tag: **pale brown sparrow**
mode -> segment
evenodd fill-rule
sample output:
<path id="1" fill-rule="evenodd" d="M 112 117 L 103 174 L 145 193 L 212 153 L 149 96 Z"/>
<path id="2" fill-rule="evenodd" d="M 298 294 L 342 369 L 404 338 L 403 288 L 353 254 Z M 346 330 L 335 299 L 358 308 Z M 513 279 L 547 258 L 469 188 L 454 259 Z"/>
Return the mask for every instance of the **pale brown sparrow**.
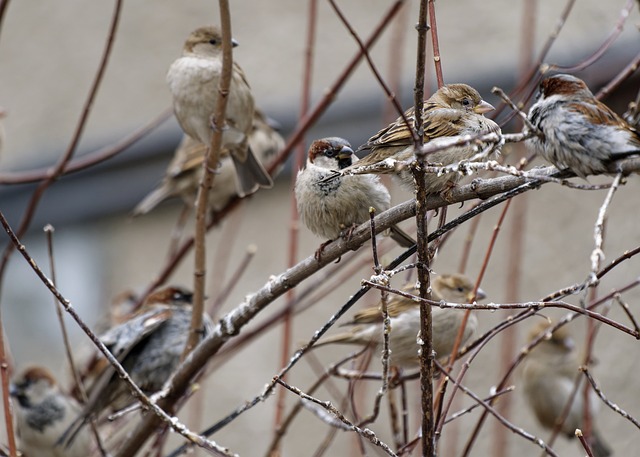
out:
<path id="1" fill-rule="evenodd" d="M 566 327 L 562 327 L 549 335 L 549 329 L 552 324 L 547 321 L 543 321 L 533 327 L 529 333 L 529 342 L 547 332 L 544 339 L 527 354 L 522 363 L 521 370 L 524 393 L 528 403 L 541 425 L 552 430 L 556 425 L 574 388 L 575 377 L 578 373 L 579 365 L 574 343 Z M 584 402 L 583 390 L 581 386 L 573 400 L 567 416 L 562 425 L 561 430 L 568 438 L 573 438 L 576 429 L 582 427 L 584 416 L 583 406 Z M 608 457 L 612 452 L 593 427 L 590 445 L 595 457 Z M 600 405 L 600 401 L 595 393 L 590 391 L 589 407 L 593 418 L 597 415 Z"/>
<path id="2" fill-rule="evenodd" d="M 100 339 L 109 350 L 118 360 L 134 382 L 148 395 L 160 390 L 165 382 L 178 365 L 188 337 L 190 327 L 192 310 L 191 306 L 192 294 L 184 289 L 169 286 L 150 295 L 143 306 L 127 320 L 104 333 Z M 88 390 L 88 400 L 80 414 L 61 439 L 67 445 L 73 441 L 75 435 L 91 417 L 98 417 L 107 407 L 114 411 L 124 408 L 135 401 L 128 386 L 120 379 L 111 365 L 106 363 Z M 205 313 L 203 324 L 202 337 L 208 335 L 214 327 L 211 320 Z"/>
<path id="3" fill-rule="evenodd" d="M 72 446 L 66 448 L 61 444 L 57 444 L 58 438 L 73 421 L 81 409 L 80 405 L 71 397 L 62 392 L 50 371 L 43 367 L 34 366 L 27 369 L 12 383 L 10 393 L 14 400 L 14 410 L 21 451 L 30 457 L 85 457 L 89 455 L 91 436 L 87 429 L 82 430 L 75 439 Z"/>
<path id="4" fill-rule="evenodd" d="M 179 123 L 185 133 L 195 140 L 207 146 L 211 144 L 212 128 L 211 119 L 215 108 L 222 68 L 222 35 L 216 27 L 201 27 L 192 32 L 184 44 L 182 56 L 172 63 L 168 71 L 167 80 L 173 99 L 174 112 Z M 252 127 L 254 108 L 254 101 L 250 87 L 240 66 L 234 61 L 225 115 L 226 126 L 223 132 L 222 146 L 230 153 L 236 173 L 238 195 L 243 197 L 254 192 L 260 187 L 272 187 L 272 180 L 254 154 L 248 144 L 248 137 Z"/>
<path id="5" fill-rule="evenodd" d="M 419 346 L 417 340 L 420 329 L 420 306 L 418 302 L 395 294 L 390 298 L 387 308 L 390 319 L 389 343 L 391 364 L 406 368 L 414 368 L 419 366 Z M 344 324 L 354 326 L 350 331 L 330 336 L 319 341 L 315 346 L 337 343 L 363 345 L 371 345 L 378 350 L 382 350 L 383 338 L 383 318 L 380 306 L 374 306 L 355 313 L 353 320 Z M 433 348 L 438 358 L 446 357 L 451 353 L 465 310 L 444 309 L 432 305 L 432 316 Z M 443 300 L 450 303 L 469 303 L 472 299 L 474 284 L 468 277 L 458 274 L 443 274 L 433 276 L 431 284 L 432 300 L 437 301 Z M 468 341 L 477 327 L 478 323 L 475 313 L 471 311 L 466 324 L 461 345 Z M 417 295 L 419 292 L 414 283 L 408 283 L 403 290 Z M 480 288 L 476 294 L 476 301 L 485 298 L 485 294 Z"/>
<path id="6" fill-rule="evenodd" d="M 610 163 L 634 154 L 640 154 L 640 133 L 603 103 L 597 100 L 584 82 L 575 76 L 564 74 L 560 74 L 543 79 L 539 87 L 538 97 L 530 109 L 528 119 L 540 132 L 541 136 L 535 135 L 526 141 L 527 146 L 560 169 L 569 169 L 581 177 L 606 172 Z"/>
<path id="7" fill-rule="evenodd" d="M 355 225 L 363 223 L 370 219 L 369 208 L 373 207 L 377 213 L 387 210 L 390 206 L 390 194 L 377 176 L 370 175 L 344 176 L 328 181 L 323 180 L 335 171 L 349 166 L 358 160 L 347 141 L 337 137 L 330 137 L 314 141 L 310 146 L 305 168 L 298 172 L 295 185 L 295 193 L 298 212 L 302 221 L 311 232 L 325 239 L 334 240 L 346 234 Z M 393 227 L 390 234 L 394 240 L 406 248 L 416 243 L 398 228 Z M 323 245 L 316 256 L 320 255 Z"/>
<path id="8" fill-rule="evenodd" d="M 424 104 L 422 117 L 423 118 L 424 144 L 436 138 L 472 134 L 479 135 L 494 132 L 500 132 L 499 126 L 493 121 L 484 117 L 484 113 L 493 110 L 493 106 L 483 100 L 477 90 L 465 84 L 448 84 L 438 89 Z M 341 170 L 340 174 L 344 175 L 357 166 L 374 165 L 389 159 L 404 161 L 414 157 L 414 144 L 411 130 L 415 121 L 414 108 L 410 108 L 403 114 L 409 124 L 401 117 L 372 137 L 357 150 L 371 150 L 370 154 L 364 157 L 356 164 Z M 429 165 L 446 166 L 471 158 L 477 152 L 474 146 L 458 146 L 437 151 L 424 157 Z M 425 177 L 427 192 L 438 193 L 447 190 L 462 177 L 457 173 L 447 173 L 440 175 L 428 172 Z M 409 191 L 415 188 L 413 176 L 408 167 L 400 166 L 392 172 Z"/>
<path id="9" fill-rule="evenodd" d="M 185 134 L 179 145 L 160 185 L 150 193 L 137 205 L 132 214 L 136 216 L 148 213 L 164 200 L 181 196 L 186 206 L 194 206 L 203 171 L 203 167 L 207 146 L 194 140 Z M 265 166 L 269 165 L 276 156 L 284 147 L 284 140 L 278 131 L 273 127 L 274 122 L 267 117 L 257 108 L 254 112 L 252 127 L 248 137 L 249 146 L 258 160 Z M 223 153 L 209 194 L 208 203 L 211 210 L 218 211 L 226 205 L 230 199 L 238 195 L 235 182 L 235 175 L 233 162 L 227 153 Z M 281 167 L 276 170 L 274 177 L 280 171 Z"/>

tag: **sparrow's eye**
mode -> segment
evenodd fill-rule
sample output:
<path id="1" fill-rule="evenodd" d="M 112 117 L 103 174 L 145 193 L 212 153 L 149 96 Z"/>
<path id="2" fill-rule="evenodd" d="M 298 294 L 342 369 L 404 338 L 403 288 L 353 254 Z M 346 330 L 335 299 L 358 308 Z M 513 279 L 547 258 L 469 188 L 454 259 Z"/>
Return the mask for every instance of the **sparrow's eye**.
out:
<path id="1" fill-rule="evenodd" d="M 214 45 L 218 45 L 218 43 L 219 43 L 217 39 L 213 38 L 209 40 L 209 42 L 210 44 L 216 46 Z"/>
<path id="2" fill-rule="evenodd" d="M 456 290 L 461 293 L 465 292 L 464 291 L 464 288 L 462 286 L 458 286 Z"/>
<path id="3" fill-rule="evenodd" d="M 332 158 L 336 156 L 338 152 L 338 151 L 334 149 L 330 149 L 325 151 L 325 155 L 330 158 Z"/>
<path id="4" fill-rule="evenodd" d="M 471 104 L 471 100 L 467 99 L 469 98 L 464 98 L 462 101 L 462 105 L 466 107 L 469 107 Z"/>

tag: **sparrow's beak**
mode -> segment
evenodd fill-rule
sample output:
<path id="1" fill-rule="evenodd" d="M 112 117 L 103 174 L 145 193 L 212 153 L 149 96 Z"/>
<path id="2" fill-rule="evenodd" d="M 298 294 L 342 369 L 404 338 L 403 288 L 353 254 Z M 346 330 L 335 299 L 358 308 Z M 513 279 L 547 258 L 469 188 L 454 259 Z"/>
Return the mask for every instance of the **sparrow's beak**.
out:
<path id="1" fill-rule="evenodd" d="M 478 289 L 475 296 L 475 300 L 481 300 L 485 298 L 486 298 L 486 293 L 480 288 L 478 288 Z M 467 301 L 470 303 L 472 302 L 473 296 L 472 292 L 470 292 L 467 297 Z"/>
<path id="2" fill-rule="evenodd" d="M 239 45 L 238 41 L 233 38 L 231 39 L 232 47 L 237 47 Z"/>
<path id="3" fill-rule="evenodd" d="M 337 155 L 337 156 L 339 160 L 350 159 L 354 153 L 354 151 L 350 148 L 346 146 L 343 146 L 342 148 Z"/>
<path id="4" fill-rule="evenodd" d="M 474 108 L 474 112 L 481 114 L 491 111 L 495 109 L 492 105 L 487 102 L 483 100 Z"/>
<path id="5" fill-rule="evenodd" d="M 354 153 L 352 149 L 347 146 L 343 146 L 336 156 L 338 160 L 338 166 L 340 170 L 341 170 L 352 165 L 353 161 L 352 158 Z"/>

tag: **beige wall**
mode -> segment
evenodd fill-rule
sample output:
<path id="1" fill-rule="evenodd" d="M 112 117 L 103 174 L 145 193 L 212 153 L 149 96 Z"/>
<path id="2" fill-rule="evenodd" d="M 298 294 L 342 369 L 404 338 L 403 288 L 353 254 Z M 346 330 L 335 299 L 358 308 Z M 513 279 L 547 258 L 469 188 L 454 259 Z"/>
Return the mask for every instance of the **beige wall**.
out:
<path id="1" fill-rule="evenodd" d="M 34 6 L 29 2 L 13 2 L 4 21 L 0 41 L 0 105 L 8 111 L 6 148 L 0 160 L 0 171 L 52 160 L 69 140 L 103 48 L 111 3 L 69 1 Z M 205 22 L 216 22 L 216 2 L 158 2 L 134 1 L 126 2 L 112 59 L 84 136 L 88 145 L 106 142 L 142 124 L 171 103 L 163 77 L 169 64 L 180 52 L 181 42 L 191 29 Z M 121 212 L 57 229 L 57 259 L 61 289 L 89 321 L 94 323 L 112 297 L 128 288 L 141 289 L 156 275 L 165 259 L 167 242 L 180 206 L 167 204 L 150 215 L 132 220 Z M 605 191 L 584 192 L 550 184 L 515 200 L 514 206 L 527 202 L 525 245 L 521 264 L 523 279 L 520 300 L 533 300 L 586 278 L 593 241 L 593 226 Z M 294 116 L 298 112 L 306 1 L 254 2 L 232 1 L 234 36 L 242 43 L 234 55 L 245 69 L 260 104 L 273 111 Z M 447 81 L 514 81 L 520 52 L 519 41 L 522 2 L 461 0 L 456 2 L 437 2 L 443 62 Z M 286 269 L 291 198 L 288 176 L 283 176 L 273 190 L 258 193 L 232 218 L 209 235 L 209 268 L 220 261 L 213 256 L 219 243 L 229 243 L 229 224 L 236 224 L 229 272 L 234 270 L 249 243 L 259 248 L 242 281 L 222 308 L 229 311 L 273 275 Z M 7 335 L 18 368 L 32 362 L 43 363 L 65 376 L 51 299 L 16 255 L 1 299 Z M 214 374 L 208 382 L 203 424 L 210 424 L 259 392 L 279 368 L 279 327 L 273 329 Z M 607 328 L 602 328 L 595 353 L 598 363 L 595 370 L 607 396 L 632 414 L 640 416 L 640 398 L 635 374 L 640 358 L 636 340 Z M 624 2 L 579 1 L 550 59 L 570 63 L 595 49 L 613 27 Z M 316 101 L 357 48 L 324 1 L 319 4 L 317 63 L 314 67 L 314 92 Z M 607 218 L 606 263 L 640 243 L 637 208 L 640 180 L 635 175 L 617 192 Z M 274 399 L 257 407 L 214 438 L 242 456 L 262 455 L 270 439 Z M 372 272 L 367 264 L 316 306 L 295 318 L 294 342 L 306 340 Z M 507 217 L 482 286 L 494 302 L 504 301 L 511 218 Z M 638 429 L 605 408 L 598 420 L 603 433 L 619 457 L 636 454 Z M 327 428 L 305 411 L 287 439 L 283 455 L 298 456 L 312 455 Z M 469 371 L 466 384 L 483 397 L 496 382 L 500 341 L 491 342 Z M 390 2 L 369 0 L 345 2 L 341 5 L 359 32 L 366 36 Z M 366 66 L 362 65 L 335 102 L 336 110 L 344 109 L 358 97 L 383 98 Z M 468 272 L 477 274 L 501 207 L 483 216 Z M 456 270 L 466 230 L 463 226 L 440 252 L 434 268 L 439 272 Z M 537 27 L 537 51 L 555 24 L 563 2 L 541 1 Z M 638 277 L 640 261 L 636 258 L 622 264 L 598 288 L 601 295 Z M 516 390 L 512 422 L 546 439 Z M 638 41 L 635 9 L 615 52 L 636 52 Z M 509 455 L 539 455 L 538 448 L 507 431 Z M 303 361 L 288 380 L 303 389 L 316 377 Z M 409 82 L 413 74 L 413 38 L 402 51 L 402 79 Z M 38 226 L 26 244 L 41 265 L 47 260 Z M 373 53 L 381 69 L 388 71 L 390 33 L 385 35 Z M 342 432 L 330 455 L 355 455 L 352 436 Z M 321 241 L 301 227 L 300 257 L 311 255 Z M 473 456 L 491 455 L 493 426 L 487 426 Z M 170 282 L 191 285 L 192 258 L 185 260 Z M 350 351 L 347 347 L 316 351 L 325 366 Z M 560 438 L 556 448 L 561 456 L 583 456 L 577 445 Z M 488 329 L 502 317 L 499 313 L 480 312 L 480 332 Z M 462 418 L 458 454 L 477 415 Z M 597 81 L 603 72 L 610 76 L 618 69 L 597 67 L 586 75 Z M 640 298 L 637 289 L 623 296 L 635 312 Z M 412 31 L 417 1 L 413 2 L 403 24 Z M 384 422 L 374 428 L 384 441 L 391 438 Z M 629 325 L 621 310 L 614 306 L 609 316 Z M 583 335 L 584 319 L 571 326 L 577 335 Z M 209 293 L 214 296 L 220 281 L 208 280 Z M 393 187 L 396 203 L 409 197 Z M 519 345 L 529 323 L 517 327 Z M 408 386 L 415 400 L 418 396 L 418 383 Z M 282 298 L 264 313 L 282 306 Z M 86 341 L 73 331 L 80 347 Z M 374 383 L 368 388 L 370 394 L 379 387 Z M 451 207 L 449 219 L 460 210 Z M 577 305 L 579 296 L 566 299 Z M 446 437 L 444 449 L 452 449 Z M 330 398 L 325 390 L 318 396 Z"/>

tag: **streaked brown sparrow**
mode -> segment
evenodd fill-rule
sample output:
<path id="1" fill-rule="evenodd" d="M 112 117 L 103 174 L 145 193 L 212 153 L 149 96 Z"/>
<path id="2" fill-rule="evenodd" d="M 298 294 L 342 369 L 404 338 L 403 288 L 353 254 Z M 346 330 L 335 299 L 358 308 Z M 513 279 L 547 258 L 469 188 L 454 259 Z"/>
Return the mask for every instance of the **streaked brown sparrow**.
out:
<path id="1" fill-rule="evenodd" d="M 173 97 L 174 112 L 179 123 L 185 133 L 195 140 L 205 145 L 210 145 L 213 130 L 211 118 L 215 108 L 222 68 L 222 35 L 216 27 L 201 27 L 192 32 L 184 44 L 182 55 L 170 66 L 167 76 L 167 81 Z M 272 187 L 272 181 L 248 145 L 248 136 L 251 132 L 254 108 L 254 101 L 250 87 L 240 66 L 234 61 L 226 109 L 226 126 L 223 132 L 222 146 L 230 153 L 236 173 L 238 195 L 243 197 L 254 192 L 260 187 Z"/>
<path id="2" fill-rule="evenodd" d="M 145 214 L 167 199 L 181 197 L 187 206 L 194 205 L 203 170 L 202 166 L 205 158 L 207 146 L 194 140 L 186 134 L 179 145 L 160 185 L 150 193 L 137 205 L 132 214 L 135 216 Z M 258 160 L 265 166 L 269 165 L 284 146 L 284 140 L 278 131 L 273 127 L 274 123 L 257 108 L 254 112 L 252 127 L 248 137 L 249 146 Z M 232 160 L 227 153 L 223 153 L 208 199 L 209 207 L 214 211 L 220 210 L 228 203 L 230 199 L 238 195 L 235 182 L 235 174 Z"/>
<path id="3" fill-rule="evenodd" d="M 499 126 L 493 121 L 485 117 L 484 113 L 493 110 L 493 106 L 483 100 L 477 90 L 465 84 L 450 84 L 440 87 L 424 104 L 422 116 L 424 133 L 424 144 L 438 137 L 447 137 L 468 134 L 483 134 L 500 131 Z M 414 156 L 414 144 L 411 130 L 415 121 L 414 108 L 410 108 L 403 114 L 409 124 L 401 117 L 372 137 L 357 150 L 371 150 L 370 154 L 362 158 L 357 164 L 341 170 L 342 175 L 351 171 L 355 166 L 372 165 L 391 159 L 404 162 Z M 473 157 L 478 152 L 472 145 L 447 148 L 427 155 L 425 159 L 428 164 L 440 166 L 450 165 Z M 437 193 L 446 190 L 456 183 L 461 177 L 458 173 L 447 173 L 440 175 L 433 173 L 428 173 L 425 178 L 428 193 Z M 413 176 L 408 167 L 398 166 L 394 172 L 404 186 L 411 190 L 415 188 Z"/>
<path id="4" fill-rule="evenodd" d="M 184 289 L 169 286 L 150 295 L 143 306 L 126 321 L 103 334 L 100 339 L 109 350 L 119 361 L 135 383 L 147 394 L 152 394 L 161 389 L 164 383 L 178 365 L 188 337 L 192 310 L 191 306 L 192 294 Z M 108 408 L 115 411 L 130 405 L 135 400 L 128 386 L 120 379 L 111 365 L 107 364 L 98 365 L 104 367 L 88 390 L 88 400 L 79 416 L 67 430 L 62 438 L 66 446 L 73 442 L 75 435 L 91 417 L 98 417 L 102 411 Z M 212 331 L 213 325 L 209 317 L 205 313 L 204 318 L 203 338 Z"/>
<path id="5" fill-rule="evenodd" d="M 540 132 L 541 136 L 535 135 L 526 141 L 527 146 L 560 169 L 569 169 L 581 177 L 606 172 L 610 163 L 634 154 L 640 154 L 640 133 L 603 103 L 596 99 L 585 83 L 574 75 L 560 74 L 545 78 L 540 84 L 538 97 L 530 109 L 528 119 Z"/>
<path id="6" fill-rule="evenodd" d="M 550 334 L 549 329 L 552 324 L 547 321 L 543 321 L 533 327 L 529 333 L 529 342 L 545 333 L 544 339 L 527 354 L 522 363 L 521 369 L 523 386 L 523 392 L 531 409 L 542 426 L 549 429 L 553 429 L 560 418 L 574 388 L 575 377 L 578 373 L 579 365 L 574 343 L 566 327 L 562 327 Z M 583 406 L 584 402 L 583 389 L 580 387 L 574 398 L 566 418 L 562 424 L 561 431 L 569 438 L 573 438 L 575 430 L 582 427 L 584 416 Z M 593 427 L 590 445 L 595 457 L 608 457 L 612 452 Z M 601 402 L 594 391 L 590 392 L 589 406 L 592 417 L 596 416 Z"/>
<path id="7" fill-rule="evenodd" d="M 396 295 L 391 297 L 387 307 L 390 318 L 390 328 L 389 341 L 391 364 L 407 368 L 419 367 L 419 346 L 417 340 L 420 329 L 420 307 L 417 301 Z M 363 345 L 371 345 L 378 350 L 382 350 L 383 338 L 383 318 L 380 305 L 361 310 L 355 314 L 353 320 L 344 324 L 354 326 L 350 331 L 330 336 L 319 341 L 316 346 L 337 343 Z M 451 353 L 465 310 L 444 309 L 432 305 L 432 315 L 433 347 L 438 358 L 446 357 Z M 454 274 L 434 275 L 431 285 L 433 301 L 443 300 L 452 303 L 469 303 L 472 299 L 474 283 L 464 275 Z M 460 344 L 467 342 L 477 328 L 478 322 L 474 312 L 470 312 Z M 405 291 L 418 294 L 415 283 L 410 283 L 403 287 Z M 477 300 L 485 298 L 485 294 L 480 288 L 475 296 Z"/>
<path id="8" fill-rule="evenodd" d="M 369 221 L 369 208 L 373 207 L 378 213 L 390 208 L 390 194 L 377 176 L 371 175 L 362 175 L 344 176 L 328 181 L 323 180 L 333 174 L 334 170 L 343 169 L 358 161 L 348 141 L 334 136 L 314 141 L 310 146 L 305 168 L 299 171 L 296 179 L 295 190 L 298 212 L 302 221 L 311 232 L 325 239 L 334 240 L 346 234 L 355 225 Z M 400 245 L 407 247 L 413 245 L 414 241 L 398 228 L 393 227 L 390 234 Z"/>
<path id="9" fill-rule="evenodd" d="M 43 367 L 35 366 L 27 369 L 12 383 L 10 393 L 14 400 L 14 409 L 18 435 L 20 440 L 20 450 L 30 457 L 85 457 L 89 455 L 91 437 L 87 429 L 82 430 L 78 435 L 71 446 L 67 448 L 57 442 L 62 433 L 69 427 L 81 409 L 80 405 L 71 397 L 62 392 L 50 371 Z"/>

